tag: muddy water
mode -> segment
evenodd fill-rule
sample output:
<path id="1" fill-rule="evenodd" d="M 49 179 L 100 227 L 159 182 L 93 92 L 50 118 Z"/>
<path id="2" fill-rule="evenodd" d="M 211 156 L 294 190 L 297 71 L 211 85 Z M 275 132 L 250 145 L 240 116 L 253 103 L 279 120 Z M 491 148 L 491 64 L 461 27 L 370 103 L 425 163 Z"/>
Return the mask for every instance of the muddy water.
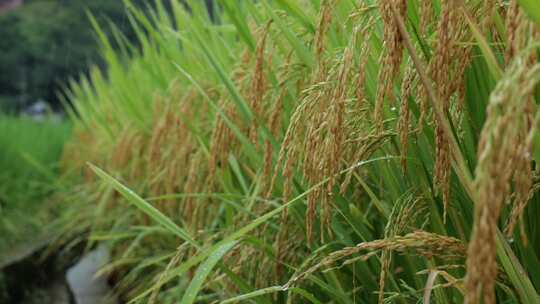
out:
<path id="1" fill-rule="evenodd" d="M 3 291 L 0 295 L 0 303 L 27 304 L 36 304 L 40 303 L 45 304 L 71 304 L 72 302 L 68 286 L 63 274 L 63 267 L 58 267 L 59 262 L 56 257 L 43 258 L 39 252 L 35 252 L 19 260 L 0 269 L 2 278 L 0 284 L 3 285 Z"/>
<path id="2" fill-rule="evenodd" d="M 103 246 L 80 257 L 82 248 L 43 257 L 45 245 L 34 242 L 30 244 L 16 248 L 8 253 L 2 253 L 0 260 L 0 304 L 106 304 L 118 304 L 116 300 L 110 296 L 110 289 L 106 278 L 96 278 L 95 274 L 101 267 L 109 261 L 109 256 L 107 251 Z"/>

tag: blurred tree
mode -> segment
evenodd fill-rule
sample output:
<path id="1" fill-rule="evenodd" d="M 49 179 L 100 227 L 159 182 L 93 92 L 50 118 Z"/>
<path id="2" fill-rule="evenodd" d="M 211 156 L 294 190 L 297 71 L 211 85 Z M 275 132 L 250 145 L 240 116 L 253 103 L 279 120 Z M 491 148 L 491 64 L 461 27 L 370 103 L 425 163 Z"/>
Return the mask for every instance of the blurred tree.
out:
<path id="1" fill-rule="evenodd" d="M 14 107 L 22 107 L 39 99 L 43 99 L 49 102 L 54 106 L 58 105 L 57 94 L 67 79 L 86 71 L 90 63 L 99 63 L 99 52 L 93 29 L 87 17 L 87 12 L 93 13 L 102 25 L 106 19 L 114 22 L 125 35 L 132 36 L 125 9 L 121 0 L 27 0 L 23 6 L 0 16 L 0 107 L 8 101 L 15 103 Z"/>

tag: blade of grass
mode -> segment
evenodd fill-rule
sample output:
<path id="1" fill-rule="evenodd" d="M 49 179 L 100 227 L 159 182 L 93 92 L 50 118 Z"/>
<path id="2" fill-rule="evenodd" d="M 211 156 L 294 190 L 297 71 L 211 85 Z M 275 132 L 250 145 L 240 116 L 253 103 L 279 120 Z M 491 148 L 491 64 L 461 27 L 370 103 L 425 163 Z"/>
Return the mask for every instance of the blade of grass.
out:
<path id="1" fill-rule="evenodd" d="M 180 303 L 181 304 L 190 304 L 194 303 L 197 296 L 204 282 L 210 273 L 217 263 L 221 260 L 223 256 L 237 244 L 237 240 L 232 242 L 226 243 L 216 248 L 209 255 L 208 259 L 200 265 L 196 272 L 194 277 L 187 288 L 185 293 Z"/>
<path id="2" fill-rule="evenodd" d="M 200 249 L 200 245 L 183 229 L 178 226 L 170 219 L 127 187 L 122 184 L 117 180 L 99 168 L 89 163 L 88 166 L 105 182 L 110 185 L 124 197 L 129 202 L 135 206 L 169 231 L 178 236 L 195 247 Z"/>
<path id="3" fill-rule="evenodd" d="M 484 57 L 487 62 L 489 69 L 496 80 L 500 79 L 503 73 L 502 69 L 490 47 L 488 42 L 478 27 L 472 19 L 464 6 L 462 4 L 461 10 L 464 15 L 466 20 L 470 27 L 473 34 Z"/>
<path id="4" fill-rule="evenodd" d="M 293 33 L 283 22 L 282 18 L 278 17 L 277 15 L 269 5 L 266 1 L 262 1 L 263 6 L 272 18 L 272 19 L 279 28 L 284 35 L 287 40 L 292 46 L 298 55 L 301 59 L 303 63 L 310 67 L 313 67 L 315 62 L 313 57 L 308 50 L 303 42 L 297 37 Z"/>
<path id="5" fill-rule="evenodd" d="M 248 293 L 230 298 L 219 303 L 224 304 L 236 302 L 243 301 L 254 298 L 260 296 L 272 293 L 283 291 L 283 287 L 281 286 L 271 286 L 273 287 L 269 287 L 261 289 Z"/>

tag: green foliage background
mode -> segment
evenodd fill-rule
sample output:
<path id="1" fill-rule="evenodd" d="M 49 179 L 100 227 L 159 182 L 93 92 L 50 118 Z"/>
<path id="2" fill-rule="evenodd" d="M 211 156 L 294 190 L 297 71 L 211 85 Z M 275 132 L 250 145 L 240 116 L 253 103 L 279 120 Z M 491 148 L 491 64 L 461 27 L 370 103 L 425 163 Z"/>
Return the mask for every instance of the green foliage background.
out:
<path id="1" fill-rule="evenodd" d="M 86 71 L 90 63 L 96 63 L 100 64 L 98 44 L 93 30 L 87 16 L 88 12 L 93 13 L 102 25 L 111 20 L 124 35 L 131 37 L 131 29 L 122 1 L 110 0 L 29 0 L 19 8 L 0 16 L 0 108 L 19 108 L 38 99 L 43 99 L 58 107 L 57 93 L 61 91 L 62 85 L 68 79 Z"/>
<path id="2" fill-rule="evenodd" d="M 51 194 L 57 185 L 58 161 L 62 152 L 63 145 L 71 133 L 71 126 L 70 122 L 49 120 L 35 121 L 29 118 L 18 118 L 0 115 L 0 234 L 0 251 L 15 242 L 34 237 L 44 229 L 44 224 L 49 222 L 51 216 L 47 197 Z"/>

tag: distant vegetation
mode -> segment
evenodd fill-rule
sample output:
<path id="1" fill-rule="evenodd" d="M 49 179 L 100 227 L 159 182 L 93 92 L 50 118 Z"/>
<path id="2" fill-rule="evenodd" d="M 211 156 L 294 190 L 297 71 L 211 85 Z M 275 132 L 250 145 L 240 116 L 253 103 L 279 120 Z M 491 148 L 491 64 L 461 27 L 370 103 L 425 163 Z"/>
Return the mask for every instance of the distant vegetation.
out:
<path id="1" fill-rule="evenodd" d="M 122 1 L 116 0 L 27 0 L 21 7 L 0 16 L 0 108 L 19 108 L 38 99 L 46 100 L 58 108 L 58 100 L 57 95 L 70 77 L 75 77 L 87 71 L 90 64 L 100 64 L 99 47 L 93 29 L 87 16 L 87 12 L 93 13 L 101 24 L 106 24 L 110 19 L 120 31 L 131 39 L 131 27 Z M 145 1 L 134 1 L 141 3 Z"/>
<path id="2" fill-rule="evenodd" d="M 64 143 L 70 134 L 71 126 L 68 122 L 47 120 L 35 121 L 29 118 L 18 118 L 0 115 L 0 236 L 0 251 L 8 244 L 30 237 L 35 237 L 52 218 L 49 214 L 47 219 L 48 197 L 57 190 L 59 167 L 59 163 Z"/>

